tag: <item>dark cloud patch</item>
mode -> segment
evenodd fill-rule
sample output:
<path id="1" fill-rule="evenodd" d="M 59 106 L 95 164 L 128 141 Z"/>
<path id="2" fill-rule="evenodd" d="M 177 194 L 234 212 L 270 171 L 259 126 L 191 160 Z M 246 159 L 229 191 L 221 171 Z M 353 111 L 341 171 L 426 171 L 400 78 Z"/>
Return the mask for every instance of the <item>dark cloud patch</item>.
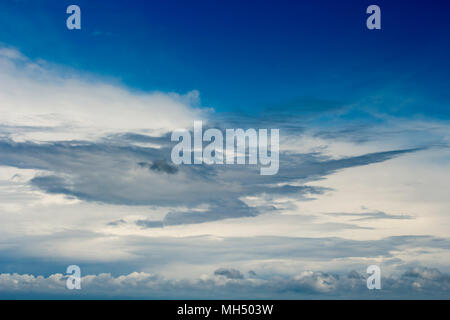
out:
<path id="1" fill-rule="evenodd" d="M 287 156 L 282 166 L 280 163 L 280 174 L 285 174 L 287 178 L 290 172 L 293 177 L 306 178 L 316 176 L 323 176 L 329 174 L 338 170 L 352 167 L 363 166 L 388 160 L 401 155 L 419 151 L 424 149 L 416 148 L 411 149 L 397 150 L 390 151 L 371 153 L 359 156 L 340 158 L 342 159 L 334 159 L 330 160 L 316 154 L 302 155 L 299 160 L 297 155 L 292 155 Z"/>
<path id="2" fill-rule="evenodd" d="M 269 195 L 296 195 L 304 197 L 308 195 L 319 195 L 323 194 L 328 191 L 332 189 L 328 188 L 304 185 L 302 186 L 293 185 L 271 186 L 260 186 L 256 185 L 253 189 L 253 194 L 265 193 Z"/>
<path id="3" fill-rule="evenodd" d="M 60 177 L 54 176 L 39 176 L 31 179 L 31 184 L 49 193 L 58 194 L 74 195 L 68 182 L 64 179 Z"/>
<path id="4" fill-rule="evenodd" d="M 415 279 L 430 280 L 444 282 L 450 283 L 450 275 L 441 273 L 438 269 L 434 268 L 423 268 L 417 267 L 409 270 L 405 272 L 402 276 L 403 279 Z"/>
<path id="5" fill-rule="evenodd" d="M 161 221 L 142 220 L 141 220 L 137 220 L 136 223 L 136 225 L 144 228 L 160 228 L 164 226 L 163 222 Z"/>
<path id="6" fill-rule="evenodd" d="M 112 221 L 106 224 L 109 226 L 118 226 L 126 223 L 126 221 L 122 219 L 117 220 L 113 221 Z"/>
<path id="7" fill-rule="evenodd" d="M 165 226 L 171 226 L 193 224 L 209 222 L 227 219 L 257 216 L 260 212 L 258 208 L 250 207 L 241 201 L 236 201 L 233 203 L 224 203 L 221 201 L 215 201 L 208 210 L 186 211 L 174 211 L 167 213 L 162 221 L 146 221 L 140 220 L 136 222 L 137 225 L 146 228 L 157 228 Z M 275 210 L 275 208 L 266 206 L 263 210 Z"/>
<path id="8" fill-rule="evenodd" d="M 153 163 L 139 162 L 138 165 L 143 168 L 147 168 L 154 171 L 159 172 L 163 172 L 169 174 L 175 174 L 178 172 L 178 168 L 174 165 L 170 163 L 166 160 L 155 160 Z"/>
<path id="9" fill-rule="evenodd" d="M 229 279 L 243 279 L 244 277 L 244 276 L 239 270 L 230 268 L 220 268 L 214 271 L 214 275 L 218 276 L 222 276 Z"/>
<path id="10" fill-rule="evenodd" d="M 237 200 L 232 203 L 224 203 L 221 201 L 208 210 L 204 211 L 171 212 L 166 215 L 163 221 L 164 225 L 176 225 L 201 223 L 233 218 L 250 217 L 257 216 L 260 212 L 258 208 L 250 207 L 241 201 Z M 265 207 L 264 210 L 274 210 L 274 207 Z"/>
<path id="11" fill-rule="evenodd" d="M 364 280 L 365 278 L 365 276 L 359 273 L 355 270 L 353 270 L 348 273 L 347 278 L 351 279 Z"/>

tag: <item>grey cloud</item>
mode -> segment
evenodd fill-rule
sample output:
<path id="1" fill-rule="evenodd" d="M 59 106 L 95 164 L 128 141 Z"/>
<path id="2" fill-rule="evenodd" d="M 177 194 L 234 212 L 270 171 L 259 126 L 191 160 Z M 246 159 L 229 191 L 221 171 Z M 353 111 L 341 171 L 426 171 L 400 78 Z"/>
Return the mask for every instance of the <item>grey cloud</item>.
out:
<path id="1" fill-rule="evenodd" d="M 175 174 L 178 172 L 178 168 L 174 165 L 170 164 L 167 160 L 155 160 L 153 163 L 139 162 L 138 165 L 144 168 L 147 168 L 154 171 L 159 172 L 164 172 L 168 174 Z"/>
<path id="2" fill-rule="evenodd" d="M 353 217 L 358 217 L 354 219 L 351 220 L 356 221 L 375 220 L 386 219 L 403 220 L 407 220 L 414 219 L 414 217 L 409 215 L 400 215 L 388 214 L 384 212 L 380 211 L 375 211 L 377 212 L 373 212 L 351 213 L 327 213 L 326 215 L 336 216 Z"/>
<path id="3" fill-rule="evenodd" d="M 357 279 L 361 280 L 365 279 L 364 275 L 361 274 L 356 271 L 357 270 L 353 270 L 349 272 L 347 276 L 350 279 Z"/>
<path id="4" fill-rule="evenodd" d="M 416 254 L 418 249 L 447 254 L 450 247 L 450 239 L 427 236 L 405 236 L 391 237 L 378 240 L 354 240 L 330 237 L 316 238 L 268 236 L 219 238 L 211 236 L 171 237 L 153 237 L 133 235 L 113 236 L 107 234 L 72 230 L 45 235 L 8 237 L 2 244 L 0 251 L 0 269 L 12 272 L 31 273 L 36 272 L 37 266 L 46 272 L 64 272 L 66 266 L 73 263 L 73 255 L 68 255 L 72 243 L 102 243 L 102 251 L 115 253 L 113 257 L 99 261 L 97 256 L 88 255 L 84 257 L 77 254 L 76 262 L 87 272 L 113 272 L 117 275 L 134 270 L 152 270 L 155 274 L 174 267 L 178 270 L 184 266 L 193 270 L 218 270 L 220 266 L 229 266 L 225 269 L 237 269 L 243 276 L 247 271 L 249 276 L 242 279 L 228 279 L 224 271 L 222 277 L 234 282 L 229 284 L 228 297 L 237 298 L 241 293 L 244 298 L 246 293 L 253 294 L 257 297 L 268 297 L 272 294 L 281 297 L 296 297 L 305 294 L 319 295 L 331 293 L 345 294 L 348 290 L 340 290 L 343 278 L 350 287 L 358 284 L 364 287 L 365 267 L 381 259 L 382 263 L 383 287 L 386 293 L 398 292 L 409 285 L 414 292 L 418 292 L 419 287 L 431 288 L 439 283 L 448 283 L 447 275 L 431 270 L 425 270 L 399 259 L 398 252 L 407 252 L 412 249 Z M 206 288 L 198 288 L 199 297 L 204 297 L 207 292 L 217 298 L 221 297 L 221 288 L 210 282 Z M 396 280 L 397 284 L 391 283 L 383 268 L 397 270 L 402 272 L 408 268 L 413 268 Z M 318 271 L 303 273 L 302 268 L 307 265 L 331 265 L 334 269 L 323 273 Z M 26 260 L 30 252 L 35 253 L 50 246 L 54 249 L 30 260 Z M 261 281 L 266 284 L 258 290 L 248 292 Z M 160 291 L 152 291 L 152 294 L 166 294 L 164 285 Z M 127 259 L 119 261 L 115 257 L 116 253 L 119 257 L 126 253 Z M 335 267 L 335 261 L 347 262 L 343 265 Z M 177 292 L 169 292 L 167 297 L 175 297 Z M 247 281 L 240 286 L 235 281 Z M 347 270 L 359 270 L 360 273 L 351 272 Z M 186 283 L 186 290 L 193 287 Z M 438 286 L 437 293 L 444 289 Z M 283 274 L 278 274 L 278 270 L 283 270 Z M 124 294 L 127 290 L 117 290 Z M 129 294 L 137 294 L 131 290 Z M 62 257 L 60 251 L 65 253 Z"/>
<path id="5" fill-rule="evenodd" d="M 136 223 L 136 225 L 144 228 L 159 228 L 164 226 L 163 222 L 161 221 L 142 220 L 141 220 L 137 220 Z"/>
<path id="6" fill-rule="evenodd" d="M 224 276 L 225 278 L 232 279 L 243 279 L 244 277 L 242 273 L 239 270 L 230 268 L 220 268 L 214 271 L 214 275 L 220 276 Z"/>
<path id="7" fill-rule="evenodd" d="M 161 136 L 151 136 L 129 132 L 127 133 L 122 133 L 112 134 L 103 138 L 102 141 L 104 142 L 116 144 L 127 145 L 131 143 L 149 143 L 161 147 L 169 147 L 171 144 L 170 137 L 169 133 Z"/>
<path id="8" fill-rule="evenodd" d="M 332 237 L 319 238 L 267 236 L 220 238 L 220 243 L 216 237 L 203 236 L 187 237 L 162 237 L 128 236 L 124 235 L 119 238 L 112 237 L 102 234 L 71 231 L 72 232 L 61 232 L 46 236 L 34 236 L 9 238 L 7 244 L 14 244 L 13 251 L 0 250 L 0 256 L 7 260 L 12 253 L 16 258 L 28 252 L 35 252 L 51 243 L 58 243 L 63 248 L 65 241 L 74 242 L 80 241 L 89 242 L 101 241 L 106 248 L 111 248 L 118 254 L 125 252 L 133 255 L 126 262 L 144 268 L 158 269 L 171 264 L 178 264 L 182 262 L 191 265 L 222 265 L 226 263 L 231 266 L 235 263 L 244 264 L 257 261 L 261 263 L 280 260 L 295 261 L 330 261 L 347 258 L 360 258 L 365 261 L 374 257 L 382 257 L 386 260 L 398 259 L 396 252 L 403 252 L 408 249 L 430 249 L 447 251 L 450 247 L 450 240 L 446 238 L 439 238 L 428 236 L 401 236 L 384 238 L 379 240 L 354 240 Z M 78 257 L 79 262 L 88 263 L 90 259 Z M 397 260 L 394 264 L 399 265 L 405 263 Z M 152 259 L 155 255 L 159 259 Z M 256 268 L 251 269 L 259 273 Z M 145 224 L 150 222 L 141 222 Z"/>
<path id="9" fill-rule="evenodd" d="M 64 179 L 60 177 L 56 176 L 38 176 L 31 179 L 31 183 L 41 189 L 49 193 L 65 194 L 68 195 L 75 196 L 74 192 L 71 189 L 71 187 L 68 182 Z"/>
<path id="10" fill-rule="evenodd" d="M 250 207 L 241 201 L 231 201 L 226 203 L 223 201 L 214 201 L 214 204 L 211 209 L 204 211 L 175 212 L 169 212 L 165 217 L 163 221 L 163 225 L 177 225 L 199 223 L 208 222 L 232 218 L 248 217 L 257 216 L 259 212 L 258 208 Z M 274 207 L 265 207 L 264 210 L 274 210 Z"/>
<path id="11" fill-rule="evenodd" d="M 422 267 L 403 273 L 400 277 L 390 276 L 382 277 L 382 289 L 375 292 L 366 288 L 366 275 L 362 272 L 353 271 L 346 275 L 317 271 L 304 271 L 296 275 L 288 277 L 280 276 L 275 274 L 268 278 L 259 278 L 245 279 L 240 271 L 223 269 L 225 282 L 212 277 L 177 280 L 164 278 L 158 275 L 141 272 L 135 272 L 115 277 L 106 273 L 84 276 L 82 280 L 83 290 L 73 293 L 65 288 L 66 276 L 59 274 L 53 274 L 47 277 L 24 274 L 0 274 L 0 297 L 11 299 L 23 297 L 49 297 L 56 296 L 60 298 L 130 298 L 134 297 L 180 299 L 206 299 L 211 297 L 227 299 L 243 299 L 354 299 L 427 299 L 431 298 L 448 299 L 450 290 L 450 276 L 435 269 Z M 430 277 L 430 272 L 436 276 Z"/>
<path id="12" fill-rule="evenodd" d="M 165 238 L 154 238 L 150 241 L 145 238 L 134 237 L 129 239 L 139 260 L 142 259 L 142 263 L 157 263 L 153 261 L 148 262 L 147 257 L 157 254 L 159 258 L 158 264 L 162 265 L 174 263 L 174 254 L 178 260 L 188 264 L 217 264 L 238 262 L 242 264 L 254 261 L 273 261 L 278 259 L 293 261 L 331 261 L 335 259 L 354 258 L 370 259 L 374 257 L 383 257 L 387 260 L 397 257 L 394 252 L 404 251 L 409 248 L 416 248 L 447 250 L 450 246 L 450 241 L 446 238 L 437 238 L 429 236 L 405 236 L 391 237 L 378 240 L 367 240 L 361 241 L 329 237 L 319 238 L 271 237 L 267 236 L 249 237 L 237 237 L 221 238 L 220 245 L 217 245 L 217 238 L 205 237 L 184 237 L 179 239 Z M 168 251 L 167 255 L 161 254 Z M 399 261 L 399 265 L 404 262 Z"/>
<path id="13" fill-rule="evenodd" d="M 126 223 L 126 221 L 122 219 L 117 220 L 113 221 L 112 221 L 106 224 L 109 226 L 116 226 L 121 225 Z"/>
<path id="14" fill-rule="evenodd" d="M 210 209 L 202 211 L 174 211 L 167 213 L 162 221 L 155 221 L 139 220 L 135 223 L 139 226 L 147 228 L 157 228 L 165 226 L 171 226 L 192 224 L 216 221 L 225 219 L 257 216 L 260 211 L 256 208 L 250 207 L 241 201 L 234 201 L 234 203 L 229 202 L 222 205 L 222 201 L 214 201 Z M 276 210 L 272 207 L 265 207 L 264 210 Z"/>
<path id="15" fill-rule="evenodd" d="M 319 154 L 280 154 L 280 174 L 273 176 L 261 176 L 257 166 L 227 165 L 217 166 L 197 165 L 187 165 L 175 166 L 163 159 L 170 159 L 170 146 L 163 145 L 158 148 L 144 147 L 127 144 L 129 140 L 160 140 L 155 138 L 138 135 L 129 134 L 125 135 L 113 135 L 96 143 L 73 141 L 38 144 L 28 142 L 16 143 L 9 141 L 0 141 L 0 164 L 18 167 L 45 170 L 53 173 L 38 176 L 30 181 L 32 185 L 49 193 L 62 194 L 83 200 L 122 205 L 150 205 L 168 207 L 184 206 L 192 209 L 184 212 L 174 211 L 168 213 L 163 221 L 163 225 L 174 225 L 206 222 L 232 218 L 249 217 L 274 210 L 272 206 L 255 208 L 247 206 L 238 199 L 243 197 L 264 194 L 270 197 L 285 195 L 297 200 L 309 200 L 312 196 L 326 192 L 327 188 L 307 186 L 306 182 L 315 180 L 341 169 L 384 161 L 420 149 L 395 150 L 339 159 L 331 159 Z M 194 209 L 202 205 L 207 205 L 212 209 L 202 212 Z M 291 184 L 303 180 L 304 185 L 299 186 Z"/>

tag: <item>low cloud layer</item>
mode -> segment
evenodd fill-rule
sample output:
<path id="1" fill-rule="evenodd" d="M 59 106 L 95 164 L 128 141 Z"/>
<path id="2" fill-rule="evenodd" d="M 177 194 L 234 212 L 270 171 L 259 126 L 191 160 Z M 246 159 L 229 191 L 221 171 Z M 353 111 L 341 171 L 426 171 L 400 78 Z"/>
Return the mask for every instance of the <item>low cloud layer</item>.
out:
<path id="1" fill-rule="evenodd" d="M 435 297 L 447 297 L 450 293 L 450 275 L 442 273 L 438 269 L 420 268 L 413 268 L 398 276 L 388 277 L 382 277 L 382 290 L 368 290 L 366 283 L 367 275 L 353 270 L 347 274 L 341 275 L 317 271 L 305 271 L 293 277 L 284 277 L 274 275 L 270 278 L 260 278 L 254 275 L 244 277 L 239 270 L 221 269 L 215 271 L 213 275 L 205 275 L 201 278 L 193 279 L 170 280 L 157 275 L 141 272 L 136 272 L 115 277 L 110 274 L 88 275 L 81 278 L 81 290 L 66 290 L 67 275 L 55 274 L 46 277 L 22 274 L 0 274 L 0 297 L 11 297 L 11 295 L 24 298 L 43 297 L 57 297 L 62 299 L 106 297 L 119 299 L 132 298 L 204 299 L 213 297 L 217 299 L 225 298 L 268 299 L 327 299 L 346 298 L 369 299 L 400 299 L 404 298 L 415 299 L 429 299 Z"/>

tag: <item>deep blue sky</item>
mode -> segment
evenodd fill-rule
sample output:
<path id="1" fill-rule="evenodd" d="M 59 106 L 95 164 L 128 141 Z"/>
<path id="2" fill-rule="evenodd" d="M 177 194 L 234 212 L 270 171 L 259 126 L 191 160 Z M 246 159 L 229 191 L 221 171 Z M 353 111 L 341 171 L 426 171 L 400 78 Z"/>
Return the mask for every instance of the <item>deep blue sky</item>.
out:
<path id="1" fill-rule="evenodd" d="M 42 59 L 117 80 L 137 90 L 157 90 L 183 93 L 195 89 L 200 91 L 203 105 L 212 107 L 219 111 L 240 111 L 248 113 L 268 109 L 302 109 L 305 101 L 317 101 L 311 106 L 331 104 L 358 104 L 386 113 L 405 116 L 422 115 L 437 117 L 449 117 L 450 88 L 449 71 L 450 1 L 350 1 L 346 0 L 298 1 L 110 1 L 60 0 L 21 1 L 5 0 L 0 3 L 0 42 L 17 48 L 29 57 Z M 70 31 L 65 28 L 66 9 L 69 4 L 78 4 L 82 11 L 82 31 Z M 382 30 L 370 31 L 365 27 L 366 9 L 369 4 L 378 4 L 382 11 Z"/>

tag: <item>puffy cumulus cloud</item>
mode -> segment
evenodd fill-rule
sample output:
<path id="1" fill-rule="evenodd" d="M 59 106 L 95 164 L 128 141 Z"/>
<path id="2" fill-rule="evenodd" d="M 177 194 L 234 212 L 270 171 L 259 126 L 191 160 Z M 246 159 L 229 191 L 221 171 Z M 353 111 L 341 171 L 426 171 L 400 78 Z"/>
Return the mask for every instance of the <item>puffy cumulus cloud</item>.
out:
<path id="1" fill-rule="evenodd" d="M 149 93 L 133 91 L 119 85 L 111 84 L 104 80 L 96 79 L 92 76 L 81 75 L 74 71 L 55 67 L 43 61 L 32 61 L 13 48 L 0 47 L 0 112 L 2 116 L 0 122 L 0 135 L 19 141 L 29 140 L 42 141 L 96 139 L 108 133 L 123 132 L 144 132 L 153 135 L 159 135 L 180 128 L 191 127 L 194 120 L 203 119 L 205 115 L 199 108 L 199 94 L 195 90 L 184 95 L 158 92 Z"/>
<path id="2" fill-rule="evenodd" d="M 253 271 L 263 279 L 275 274 L 291 277 L 302 275 L 297 280 L 313 286 L 313 280 L 320 284 L 318 279 L 308 278 L 308 274 L 299 274 L 299 270 L 331 270 L 335 273 L 345 273 L 352 269 L 363 270 L 373 263 L 381 266 L 384 273 L 389 274 L 402 271 L 423 261 L 428 261 L 427 266 L 436 263 L 436 257 L 426 260 L 430 253 L 442 260 L 444 265 L 441 269 L 447 271 L 445 264 L 449 255 L 449 239 L 441 239 L 430 237 L 396 237 L 379 240 L 362 241 L 332 238 L 256 237 L 182 236 L 183 229 L 174 230 L 174 236 L 164 236 L 163 230 L 150 230 L 155 234 L 138 236 L 136 231 L 125 234 L 118 232 L 114 235 L 107 232 L 108 229 L 116 230 L 124 224 L 119 222 L 117 226 L 93 226 L 97 232 L 63 231 L 54 231 L 44 235 L 10 236 L 2 234 L 3 241 L 0 250 L 0 269 L 9 272 L 48 274 L 64 270 L 67 265 L 75 263 L 83 267 L 85 273 L 101 273 L 106 271 L 117 275 L 135 270 L 150 272 L 172 278 L 188 277 L 195 278 L 215 270 L 220 278 L 240 278 L 239 272 L 233 270 Z M 89 219 L 86 223 L 93 224 Z"/>
<path id="3" fill-rule="evenodd" d="M 395 289 L 403 289 L 403 288 L 411 290 L 418 292 L 446 292 L 447 294 L 446 298 L 450 298 L 450 275 L 441 272 L 435 268 L 425 268 L 415 267 L 402 274 L 401 279 L 397 282 L 393 282 L 391 286 Z"/>
<path id="4" fill-rule="evenodd" d="M 0 274 L 0 297 L 5 298 L 44 296 L 57 296 L 61 298 L 74 298 L 78 297 L 91 298 L 207 298 L 213 296 L 217 298 L 243 297 L 250 298 L 264 298 L 268 299 L 291 298 L 334 299 L 340 298 L 357 299 L 366 298 L 370 299 L 401 298 L 411 299 L 432 297 L 445 299 L 449 297 L 450 289 L 450 276 L 437 270 L 422 267 L 412 269 L 398 276 L 392 276 L 382 277 L 382 290 L 368 290 L 366 285 L 367 275 L 353 270 L 347 274 L 333 274 L 320 271 L 305 271 L 298 275 L 291 277 L 273 275 L 263 278 L 253 273 L 252 277 L 244 277 L 239 270 L 221 268 L 212 275 L 207 274 L 195 279 L 170 279 L 157 275 L 144 272 L 133 272 L 126 275 L 114 276 L 108 273 L 93 275 L 86 275 L 81 278 L 81 290 L 66 290 L 66 283 L 68 276 L 60 274 L 54 274 L 47 277 L 22 274 Z M 228 277 L 230 272 L 237 276 Z"/>
<path id="5" fill-rule="evenodd" d="M 303 288 L 308 291 L 323 293 L 330 292 L 335 290 L 339 280 L 338 276 L 321 272 L 306 271 L 301 274 L 293 278 L 294 282 L 293 281 L 294 287 Z"/>
<path id="6" fill-rule="evenodd" d="M 16 293 L 25 292 L 33 292 L 52 291 L 59 292 L 65 283 L 64 280 L 65 276 L 61 274 L 53 274 L 47 277 L 30 275 L 26 274 L 6 274 L 2 273 L 0 276 L 0 291 L 2 294 L 7 292 L 12 295 Z"/>

